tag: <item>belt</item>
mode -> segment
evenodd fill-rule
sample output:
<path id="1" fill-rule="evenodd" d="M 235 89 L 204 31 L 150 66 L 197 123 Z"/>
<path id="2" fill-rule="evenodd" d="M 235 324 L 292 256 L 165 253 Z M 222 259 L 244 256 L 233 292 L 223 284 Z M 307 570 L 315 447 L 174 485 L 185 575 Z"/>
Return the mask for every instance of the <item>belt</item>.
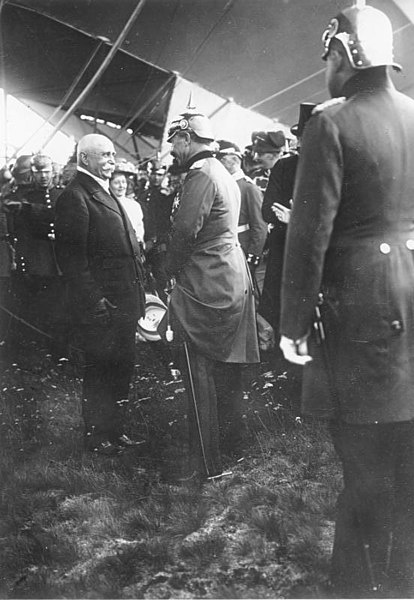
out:
<path id="1" fill-rule="evenodd" d="M 244 232 L 250 230 L 250 225 L 248 224 L 242 224 L 244 225 L 239 225 L 237 228 L 237 233 L 239 234 Z"/>

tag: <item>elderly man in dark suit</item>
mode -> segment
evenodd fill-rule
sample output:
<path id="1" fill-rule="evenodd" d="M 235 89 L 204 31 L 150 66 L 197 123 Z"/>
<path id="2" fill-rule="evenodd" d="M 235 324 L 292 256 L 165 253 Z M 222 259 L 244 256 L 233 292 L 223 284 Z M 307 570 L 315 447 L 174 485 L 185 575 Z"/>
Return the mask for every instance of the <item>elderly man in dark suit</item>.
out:
<path id="1" fill-rule="evenodd" d="M 390 64 L 399 69 L 393 60 L 391 23 L 384 13 L 360 2 L 332 19 L 324 36 L 327 83 L 332 99 L 314 111 L 304 132 L 288 232 L 282 290 L 281 345 L 286 358 L 296 363 L 304 364 L 303 407 L 305 413 L 328 418 L 333 441 L 343 467 L 345 488 L 339 498 L 332 566 L 332 581 L 335 597 L 367 598 L 372 597 L 414 598 L 414 332 L 414 101 L 395 89 L 387 71 Z"/>
<path id="2" fill-rule="evenodd" d="M 59 197 L 56 207 L 56 249 L 58 261 L 66 281 L 72 315 L 80 333 L 85 356 L 82 411 L 85 424 L 85 445 L 88 450 L 110 455 L 117 454 L 121 449 L 135 444 L 125 435 L 122 410 L 128 399 L 129 385 L 134 365 L 135 335 L 137 319 L 145 313 L 145 296 L 143 288 L 143 274 L 138 243 L 132 226 L 121 205 L 109 192 L 109 181 L 115 168 L 113 143 L 103 135 L 88 134 L 79 141 L 77 152 L 77 174 Z"/>

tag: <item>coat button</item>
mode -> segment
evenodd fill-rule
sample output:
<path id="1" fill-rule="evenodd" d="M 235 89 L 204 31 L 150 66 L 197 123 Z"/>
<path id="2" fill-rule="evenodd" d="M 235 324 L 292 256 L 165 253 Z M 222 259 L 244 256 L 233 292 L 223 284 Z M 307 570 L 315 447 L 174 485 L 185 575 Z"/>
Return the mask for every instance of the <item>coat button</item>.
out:
<path id="1" fill-rule="evenodd" d="M 399 332 L 402 331 L 403 328 L 402 323 L 400 320 L 395 320 L 391 322 L 391 327 L 395 332 Z"/>
<path id="2" fill-rule="evenodd" d="M 414 250 L 414 239 L 408 239 L 406 242 L 406 247 L 410 250 Z"/>
<path id="3" fill-rule="evenodd" d="M 389 254 L 391 250 L 391 248 L 389 244 L 387 243 L 381 243 L 380 246 L 380 252 L 384 254 Z"/>

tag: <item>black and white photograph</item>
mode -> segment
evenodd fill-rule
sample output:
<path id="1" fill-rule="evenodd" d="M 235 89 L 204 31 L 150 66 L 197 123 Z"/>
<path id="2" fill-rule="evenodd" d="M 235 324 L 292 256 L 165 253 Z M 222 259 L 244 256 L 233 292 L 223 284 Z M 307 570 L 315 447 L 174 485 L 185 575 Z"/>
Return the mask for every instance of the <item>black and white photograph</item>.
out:
<path id="1" fill-rule="evenodd" d="M 0 599 L 148 600 L 157 599 L 414 599 L 414 61 L 414 0 L 0 0 Z"/>

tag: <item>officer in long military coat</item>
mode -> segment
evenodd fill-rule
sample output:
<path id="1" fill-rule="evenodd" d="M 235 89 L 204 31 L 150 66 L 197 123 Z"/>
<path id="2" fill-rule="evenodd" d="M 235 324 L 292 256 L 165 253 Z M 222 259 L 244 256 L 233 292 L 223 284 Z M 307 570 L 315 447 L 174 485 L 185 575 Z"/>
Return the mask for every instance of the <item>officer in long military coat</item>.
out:
<path id="1" fill-rule="evenodd" d="M 135 350 L 135 336 L 137 321 L 145 313 L 145 297 L 143 289 L 143 274 L 138 243 L 134 230 L 120 203 L 109 193 L 109 181 L 115 168 L 113 143 L 107 138 L 97 134 L 90 134 L 80 139 L 77 150 L 78 158 L 77 173 L 58 199 L 56 206 L 56 249 L 58 261 L 67 285 L 70 306 L 74 323 L 78 328 L 85 359 L 82 412 L 85 424 L 85 447 L 90 451 L 111 455 L 116 454 L 123 448 L 134 444 L 124 432 L 123 408 L 128 399 L 129 385 L 134 366 Z"/>
<path id="2" fill-rule="evenodd" d="M 182 341 L 181 353 L 184 359 L 182 363 L 190 404 L 190 467 L 200 478 L 221 476 L 223 468 L 221 453 L 236 449 L 242 427 L 241 414 L 242 391 L 241 364 L 258 362 L 259 358 L 255 319 L 253 288 L 244 255 L 237 238 L 237 228 L 240 206 L 240 194 L 237 184 L 224 167 L 212 154 L 210 145 L 214 138 L 209 120 L 203 115 L 188 111 L 172 122 L 169 132 L 169 140 L 172 145 L 172 154 L 188 172 L 184 181 L 178 209 L 174 216 L 173 229 L 167 256 L 167 272 L 177 280 L 169 301 L 169 316 L 174 334 Z"/>
<path id="3" fill-rule="evenodd" d="M 414 296 L 414 101 L 396 91 L 389 77 L 387 66 L 393 64 L 392 25 L 384 13 L 360 3 L 333 18 L 324 37 L 328 88 L 333 99 L 310 118 L 303 139 L 287 242 L 282 294 L 281 345 L 287 359 L 304 364 L 303 412 L 328 417 L 335 447 L 343 464 L 345 487 L 339 501 L 332 567 L 332 582 L 335 587 L 335 597 L 370 597 L 382 586 L 384 597 L 414 597 Z M 324 303 L 318 307 L 318 296 L 322 291 Z M 322 313 L 322 326 L 317 314 Z"/>

